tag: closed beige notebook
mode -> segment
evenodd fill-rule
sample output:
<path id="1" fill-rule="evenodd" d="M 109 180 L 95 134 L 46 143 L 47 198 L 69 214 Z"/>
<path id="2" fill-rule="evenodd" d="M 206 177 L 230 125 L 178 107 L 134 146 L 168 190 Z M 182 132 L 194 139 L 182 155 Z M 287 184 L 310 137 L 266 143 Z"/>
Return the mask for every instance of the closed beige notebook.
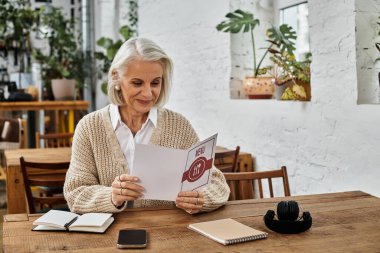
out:
<path id="1" fill-rule="evenodd" d="M 263 239 L 267 237 L 267 233 L 252 228 L 234 220 L 230 218 L 226 219 L 223 219 L 191 224 L 187 227 L 203 235 L 220 243 L 225 245 L 243 242 L 260 239 Z"/>

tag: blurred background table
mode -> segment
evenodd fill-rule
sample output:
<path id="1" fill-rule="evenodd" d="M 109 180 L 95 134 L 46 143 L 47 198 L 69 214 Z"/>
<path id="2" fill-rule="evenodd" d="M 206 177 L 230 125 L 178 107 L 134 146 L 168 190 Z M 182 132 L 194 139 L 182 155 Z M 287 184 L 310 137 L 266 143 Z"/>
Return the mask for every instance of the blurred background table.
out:
<path id="1" fill-rule="evenodd" d="M 75 123 L 74 116 L 74 111 L 79 110 L 88 110 L 89 105 L 89 101 L 74 100 L 72 101 L 33 101 L 11 102 L 0 102 L 0 111 L 27 111 L 28 139 L 28 147 L 35 147 L 35 133 L 38 128 L 36 125 L 36 111 L 57 111 L 58 116 L 58 111 L 68 111 L 68 132 L 74 132 Z M 59 125 L 58 117 L 56 117 L 56 121 L 58 121 L 54 123 Z M 43 118 L 41 122 L 43 123 Z"/>

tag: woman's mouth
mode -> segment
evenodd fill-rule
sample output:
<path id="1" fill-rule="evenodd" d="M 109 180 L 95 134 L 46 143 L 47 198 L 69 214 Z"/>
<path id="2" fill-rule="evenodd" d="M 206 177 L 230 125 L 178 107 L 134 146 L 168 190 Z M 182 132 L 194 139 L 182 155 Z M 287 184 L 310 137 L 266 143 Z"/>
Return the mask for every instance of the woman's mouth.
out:
<path id="1" fill-rule="evenodd" d="M 137 102 L 143 105 L 149 105 L 151 102 L 151 100 L 142 100 L 138 99 Z"/>

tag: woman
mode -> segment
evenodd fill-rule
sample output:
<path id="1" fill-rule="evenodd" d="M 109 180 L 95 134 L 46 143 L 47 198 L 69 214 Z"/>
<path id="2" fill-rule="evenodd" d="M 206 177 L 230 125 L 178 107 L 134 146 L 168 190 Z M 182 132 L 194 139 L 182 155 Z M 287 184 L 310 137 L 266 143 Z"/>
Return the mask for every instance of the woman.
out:
<path id="1" fill-rule="evenodd" d="M 172 62 L 165 52 L 152 41 L 142 38 L 134 38 L 125 42 L 120 48 L 113 61 L 108 74 L 108 94 L 111 104 L 104 108 L 87 115 L 78 123 L 74 137 L 70 167 L 67 173 L 64 189 L 64 194 L 71 211 L 78 213 L 95 212 L 119 212 L 128 207 L 143 207 L 170 206 L 175 205 L 189 213 L 214 210 L 222 205 L 227 201 L 229 194 L 229 188 L 222 173 L 214 167 L 212 171 L 209 185 L 197 191 L 185 191 L 179 193 L 175 203 L 171 201 L 150 200 L 140 199 L 145 189 L 139 183 L 139 179 L 133 176 L 133 162 L 135 143 L 149 144 L 180 149 L 187 149 L 200 140 L 191 125 L 183 116 L 167 109 L 162 108 L 169 95 L 172 67 Z"/>

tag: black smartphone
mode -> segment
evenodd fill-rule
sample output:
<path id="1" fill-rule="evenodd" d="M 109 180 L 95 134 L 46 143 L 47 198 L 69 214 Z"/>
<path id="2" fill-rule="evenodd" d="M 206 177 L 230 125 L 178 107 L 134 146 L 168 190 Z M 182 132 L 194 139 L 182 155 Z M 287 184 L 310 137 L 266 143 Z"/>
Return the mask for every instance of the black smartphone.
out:
<path id="1" fill-rule="evenodd" d="M 143 248 L 147 246 L 147 234 L 146 230 L 140 229 L 124 229 L 119 231 L 118 239 L 117 244 L 117 248 Z"/>

